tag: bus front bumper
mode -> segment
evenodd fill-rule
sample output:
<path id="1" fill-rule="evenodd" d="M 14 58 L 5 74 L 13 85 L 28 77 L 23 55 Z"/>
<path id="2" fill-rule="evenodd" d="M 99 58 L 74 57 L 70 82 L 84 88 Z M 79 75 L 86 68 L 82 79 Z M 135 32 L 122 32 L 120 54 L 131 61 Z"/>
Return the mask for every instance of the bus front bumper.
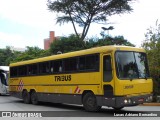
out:
<path id="1" fill-rule="evenodd" d="M 145 95 L 131 96 L 129 97 L 125 96 L 121 97 L 117 96 L 109 98 L 107 97 L 102 97 L 102 106 L 106 106 L 111 107 L 118 108 L 130 106 L 134 106 L 145 103 L 150 102 L 151 102 L 153 97 L 152 98 L 152 94 L 147 94 Z"/>

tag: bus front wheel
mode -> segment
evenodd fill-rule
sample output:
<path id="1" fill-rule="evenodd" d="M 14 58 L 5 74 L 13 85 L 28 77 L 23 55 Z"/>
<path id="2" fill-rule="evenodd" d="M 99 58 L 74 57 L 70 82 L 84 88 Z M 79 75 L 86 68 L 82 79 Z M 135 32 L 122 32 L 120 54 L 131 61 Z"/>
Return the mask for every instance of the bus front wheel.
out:
<path id="1" fill-rule="evenodd" d="M 95 111 L 99 111 L 101 108 L 101 106 L 98 106 L 97 103 L 96 96 L 91 92 L 89 92 L 84 95 L 82 101 L 83 99 L 82 103 L 83 101 L 83 105 L 85 109 L 85 110 L 93 112 Z"/>
<path id="2" fill-rule="evenodd" d="M 31 91 L 31 100 L 32 104 L 37 105 L 38 103 L 38 99 L 37 94 L 34 90 L 32 93 Z"/>
<path id="3" fill-rule="evenodd" d="M 30 99 L 30 95 L 25 89 L 22 93 L 22 96 L 24 103 L 29 104 L 31 100 Z"/>

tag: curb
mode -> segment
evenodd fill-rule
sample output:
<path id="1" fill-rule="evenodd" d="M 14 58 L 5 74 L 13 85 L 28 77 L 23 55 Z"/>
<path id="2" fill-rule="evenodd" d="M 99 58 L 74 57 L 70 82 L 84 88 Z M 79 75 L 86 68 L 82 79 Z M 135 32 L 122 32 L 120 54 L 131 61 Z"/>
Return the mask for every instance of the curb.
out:
<path id="1" fill-rule="evenodd" d="M 160 106 L 160 103 L 144 103 L 139 106 Z"/>

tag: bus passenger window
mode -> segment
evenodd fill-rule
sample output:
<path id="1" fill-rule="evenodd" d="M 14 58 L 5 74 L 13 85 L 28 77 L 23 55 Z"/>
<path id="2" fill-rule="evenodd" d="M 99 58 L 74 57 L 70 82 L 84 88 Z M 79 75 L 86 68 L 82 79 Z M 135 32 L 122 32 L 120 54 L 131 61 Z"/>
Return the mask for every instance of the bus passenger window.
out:
<path id="1" fill-rule="evenodd" d="M 51 72 L 52 74 L 54 70 L 52 66 L 51 68 Z"/>
<path id="2" fill-rule="evenodd" d="M 59 66 L 59 72 L 62 72 L 62 66 Z"/>
<path id="3" fill-rule="evenodd" d="M 86 56 L 86 69 L 89 70 L 98 70 L 99 62 L 99 56 L 94 54 L 95 55 L 90 55 Z"/>
<path id="4" fill-rule="evenodd" d="M 37 72 L 38 69 L 37 64 L 33 64 L 28 66 L 29 67 L 28 70 L 28 74 L 31 75 L 36 75 L 38 71 Z"/>
<path id="5" fill-rule="evenodd" d="M 27 66 L 22 66 L 18 67 L 18 76 L 23 76 L 27 75 Z"/>
<path id="6" fill-rule="evenodd" d="M 70 71 L 77 71 L 78 70 L 77 67 L 78 69 L 77 65 L 77 61 L 78 63 L 77 58 L 71 58 L 70 61 Z"/>
<path id="7" fill-rule="evenodd" d="M 41 74 L 45 74 L 50 72 L 49 67 L 49 62 L 41 62 L 43 63 L 39 63 L 39 73 Z"/>
<path id="8" fill-rule="evenodd" d="M 106 82 L 110 82 L 112 79 L 112 70 L 111 59 L 110 55 L 107 55 L 103 57 L 103 81 Z"/>
<path id="9" fill-rule="evenodd" d="M 10 76 L 12 77 L 16 77 L 18 74 L 18 67 L 11 67 L 10 70 Z"/>
<path id="10" fill-rule="evenodd" d="M 89 70 L 94 70 L 95 68 L 95 55 L 88 55 L 90 56 L 86 56 L 86 69 Z"/>
<path id="11" fill-rule="evenodd" d="M 85 56 L 81 57 L 79 59 L 79 69 L 81 70 L 85 70 Z"/>
<path id="12" fill-rule="evenodd" d="M 52 74 L 54 71 L 54 62 L 52 60 L 50 63 L 50 70 Z"/>
<path id="13" fill-rule="evenodd" d="M 67 72 L 73 72 L 77 71 L 77 58 L 75 57 L 73 58 L 64 59 L 63 63 L 64 67 L 64 71 Z"/>
<path id="14" fill-rule="evenodd" d="M 62 72 L 63 70 L 62 64 L 62 60 L 56 60 L 58 61 L 54 61 L 54 69 L 53 67 L 54 71 L 52 72 L 59 73 L 57 72 Z"/>
<path id="15" fill-rule="evenodd" d="M 79 67 L 79 64 L 77 63 L 76 68 L 78 71 Z"/>

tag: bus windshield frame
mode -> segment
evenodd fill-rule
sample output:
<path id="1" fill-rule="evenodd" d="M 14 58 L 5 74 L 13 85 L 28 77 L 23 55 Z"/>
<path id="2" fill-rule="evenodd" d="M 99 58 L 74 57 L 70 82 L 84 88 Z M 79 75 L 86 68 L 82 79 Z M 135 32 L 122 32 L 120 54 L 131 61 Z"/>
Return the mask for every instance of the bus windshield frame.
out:
<path id="1" fill-rule="evenodd" d="M 148 65 L 147 57 L 146 53 L 142 52 L 128 51 L 116 51 L 115 55 L 116 65 L 116 69 L 117 77 L 121 80 L 126 80 L 131 79 L 129 80 L 136 79 L 145 79 L 150 78 L 150 75 Z"/>

